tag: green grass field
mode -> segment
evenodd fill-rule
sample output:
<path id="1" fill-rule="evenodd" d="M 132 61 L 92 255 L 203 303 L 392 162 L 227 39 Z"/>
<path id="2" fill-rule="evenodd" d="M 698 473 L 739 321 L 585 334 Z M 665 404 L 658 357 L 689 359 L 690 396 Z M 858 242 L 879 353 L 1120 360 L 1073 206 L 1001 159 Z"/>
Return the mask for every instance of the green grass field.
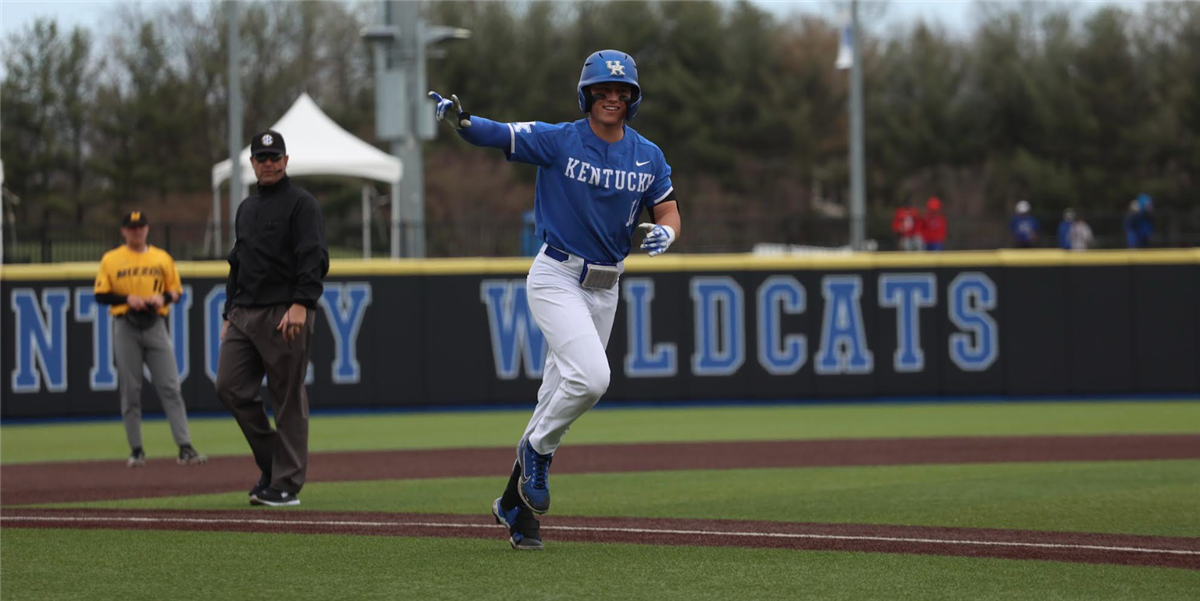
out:
<path id="1" fill-rule="evenodd" d="M 620 599 L 809 599 L 842 600 L 881 599 L 959 600 L 1052 599 L 1114 599 L 1145 600 L 1193 599 L 1200 577 L 1185 570 L 959 558 L 872 554 L 561 543 L 551 553 L 517 554 L 490 541 L 445 539 L 158 532 L 13 530 L 5 533 L 0 549 L 5 558 L 3 596 L 12 599 L 120 599 L 124 600 L 199 599 L 468 599 L 527 600 Z M 19 554 L 20 569 L 13 569 L 8 558 Z"/>
<path id="2" fill-rule="evenodd" d="M 511 552 L 498 529 L 495 540 L 355 536 L 4 528 L 0 537 L 0 598 L 5 599 L 835 599 L 1195 599 L 1200 586 L 1200 571 L 1057 562 L 893 554 L 555 542 L 549 533 L 544 553 Z M 553 479 L 555 515 L 747 519 L 804 522 L 954 526 L 1200 537 L 1200 460 L 967 464 L 714 470 L 555 475 Z M 1200 433 L 1200 401 L 1144 402 L 1125 402 L 646 409 L 592 411 L 575 425 L 564 444 L 600 443 L 999 435 Z M 311 429 L 312 451 L 481 447 L 513 445 L 529 414 L 523 410 L 498 412 L 314 416 Z M 504 478 L 445 478 L 426 480 L 312 483 L 303 490 L 303 506 L 288 511 L 364 511 L 483 514 L 504 485 Z M 0 427 L 0 462 L 6 465 L 53 460 L 120 460 L 126 452 L 119 421 Z M 75 504 L 95 508 L 250 509 L 244 492 Z M 245 444 L 231 419 L 193 419 L 193 441 L 209 454 L 246 454 Z M 150 455 L 166 456 L 173 451 L 165 421 L 150 421 L 144 427 Z"/>
<path id="3" fill-rule="evenodd" d="M 1100 403 L 1003 403 L 819 406 L 762 406 L 746 408 L 630 409 L 595 409 L 571 427 L 568 444 L 908 437 L 1025 435 L 1144 434 L 1188 433 L 1200 431 L 1200 402 L 1167 402 L 1109 401 Z M 310 423 L 310 452 L 327 451 L 485 447 L 513 445 L 529 418 L 530 410 L 477 412 L 345 415 L 315 416 Z M 121 458 L 129 453 L 118 421 L 27 425 L 0 428 L 0 463 Z M 190 419 L 193 442 L 210 456 L 247 454 L 246 442 L 231 417 Z M 176 452 L 165 420 L 157 419 L 142 424 L 148 457 L 170 457 Z"/>

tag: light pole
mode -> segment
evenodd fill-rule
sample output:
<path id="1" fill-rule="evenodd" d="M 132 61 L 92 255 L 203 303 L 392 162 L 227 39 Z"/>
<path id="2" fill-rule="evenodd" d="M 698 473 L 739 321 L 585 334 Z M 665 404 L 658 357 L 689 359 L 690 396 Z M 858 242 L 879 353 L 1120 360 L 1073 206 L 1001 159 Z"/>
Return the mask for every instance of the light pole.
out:
<path id="1" fill-rule="evenodd" d="M 861 42 L 858 14 L 858 0 L 852 0 L 850 26 L 852 59 L 850 101 L 850 164 L 851 186 L 850 211 L 850 242 L 853 249 L 859 251 L 864 250 L 866 208 L 865 210 L 865 173 L 863 105 L 862 59 Z"/>
<path id="2" fill-rule="evenodd" d="M 243 188 L 242 167 L 240 160 L 240 154 L 243 142 L 243 113 L 240 76 L 241 58 L 239 24 L 240 20 L 238 2 L 234 0 L 228 0 L 226 4 L 227 14 L 228 64 L 229 93 L 228 104 L 228 117 L 229 127 L 228 148 L 231 166 L 229 181 L 229 214 L 230 234 L 229 241 L 231 249 L 236 240 L 235 221 L 238 207 L 242 201 L 241 192 Z M 214 206 L 215 237 L 215 249 L 222 249 L 222 228 L 219 203 Z M 223 253 L 219 251 L 215 254 L 219 258 Z"/>
<path id="3" fill-rule="evenodd" d="M 391 257 L 425 257 L 425 215 L 422 155 L 420 142 L 436 138 L 436 127 L 431 106 L 426 99 L 427 86 L 426 69 L 427 47 L 446 40 L 468 39 L 472 32 L 466 29 L 426 25 L 419 15 L 420 3 L 384 0 L 380 4 L 380 24 L 364 28 L 361 35 L 372 47 L 376 81 L 376 133 L 379 140 L 390 142 L 392 154 L 399 158 L 404 168 L 404 176 L 399 185 L 392 188 L 391 219 Z"/>

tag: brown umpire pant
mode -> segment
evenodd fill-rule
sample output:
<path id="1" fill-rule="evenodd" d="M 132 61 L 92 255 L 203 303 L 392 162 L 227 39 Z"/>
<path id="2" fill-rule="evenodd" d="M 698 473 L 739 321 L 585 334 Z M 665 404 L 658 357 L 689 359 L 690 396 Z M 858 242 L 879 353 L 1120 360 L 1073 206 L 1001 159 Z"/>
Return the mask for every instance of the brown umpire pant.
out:
<path id="1" fill-rule="evenodd" d="M 304 384 L 315 326 L 315 311 L 309 309 L 306 326 L 299 337 L 287 342 L 276 328 L 289 305 L 261 307 L 233 307 L 227 314 L 229 325 L 220 347 L 216 386 L 219 399 L 230 410 L 247 439 L 260 470 L 271 478 L 271 488 L 295 494 L 299 493 L 306 479 L 309 406 Z M 272 430 L 260 392 L 265 373 L 277 429 Z"/>

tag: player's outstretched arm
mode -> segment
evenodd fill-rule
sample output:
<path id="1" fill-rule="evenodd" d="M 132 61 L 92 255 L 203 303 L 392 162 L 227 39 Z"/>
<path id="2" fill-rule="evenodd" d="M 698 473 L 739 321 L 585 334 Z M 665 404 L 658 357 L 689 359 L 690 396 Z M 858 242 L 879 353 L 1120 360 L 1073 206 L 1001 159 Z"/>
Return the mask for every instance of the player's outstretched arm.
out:
<path id="1" fill-rule="evenodd" d="M 474 117 L 464 110 L 458 96 L 453 94 L 448 98 L 443 97 L 435 91 L 431 91 L 427 94 L 435 103 L 434 111 L 436 120 L 440 122 L 445 121 L 465 140 L 475 145 L 480 146 L 503 149 L 510 148 L 512 137 L 511 131 L 507 125 L 479 117 Z M 452 118 L 446 119 L 447 112 L 454 114 Z"/>
<path id="2" fill-rule="evenodd" d="M 681 219 L 678 209 L 678 203 L 673 200 L 653 206 L 654 224 L 646 223 L 640 224 L 639 228 L 647 233 L 641 245 L 641 249 L 649 251 L 648 255 L 652 257 L 664 253 L 677 238 L 681 227 Z"/>

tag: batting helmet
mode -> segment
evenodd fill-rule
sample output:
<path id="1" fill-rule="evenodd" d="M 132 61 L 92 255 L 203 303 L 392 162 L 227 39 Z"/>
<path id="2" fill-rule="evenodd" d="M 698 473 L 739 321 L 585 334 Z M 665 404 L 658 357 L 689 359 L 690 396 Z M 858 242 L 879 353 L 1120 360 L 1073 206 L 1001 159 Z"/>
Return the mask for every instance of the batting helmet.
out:
<path id="1" fill-rule="evenodd" d="M 590 95 L 584 92 L 584 87 L 603 82 L 617 82 L 629 84 L 633 89 L 633 96 L 628 103 L 627 120 L 633 120 L 642 99 L 637 73 L 637 68 L 633 58 L 624 52 L 616 50 L 603 50 L 594 53 L 587 58 L 583 67 L 577 89 L 580 108 L 585 113 L 590 113 L 593 101 Z"/>

